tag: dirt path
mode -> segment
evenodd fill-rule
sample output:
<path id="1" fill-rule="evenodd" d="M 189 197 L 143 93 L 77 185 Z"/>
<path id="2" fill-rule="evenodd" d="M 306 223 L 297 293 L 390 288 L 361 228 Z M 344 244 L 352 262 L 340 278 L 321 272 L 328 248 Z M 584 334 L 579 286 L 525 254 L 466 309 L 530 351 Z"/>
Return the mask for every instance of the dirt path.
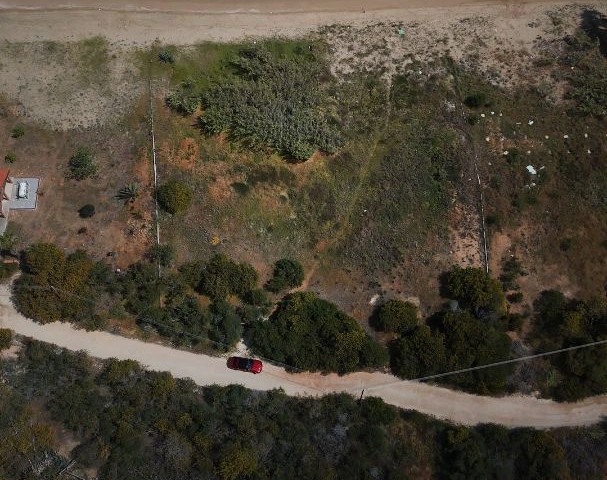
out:
<path id="1" fill-rule="evenodd" d="M 224 358 L 205 356 L 118 336 L 105 332 L 89 332 L 78 330 L 65 323 L 37 324 L 18 313 L 11 304 L 7 287 L 3 285 L 0 289 L 0 327 L 13 329 L 18 334 L 44 341 L 75 351 L 84 350 L 94 357 L 103 358 L 134 359 L 152 370 L 171 372 L 174 376 L 183 378 L 188 377 L 201 385 L 216 384 L 220 385 L 239 384 L 251 389 L 266 390 L 283 388 L 288 395 L 320 395 L 332 392 L 347 392 L 358 396 L 364 388 L 365 394 L 383 398 L 387 403 L 466 425 L 481 423 L 496 423 L 511 427 L 526 426 L 541 428 L 588 425 L 598 422 L 607 414 L 607 395 L 594 397 L 574 404 L 560 404 L 550 401 L 518 396 L 500 398 L 482 397 L 454 391 L 426 384 L 402 381 L 393 376 L 380 373 L 357 373 L 345 376 L 313 374 L 289 374 L 280 368 L 267 364 L 262 374 L 257 376 L 227 369 Z"/>

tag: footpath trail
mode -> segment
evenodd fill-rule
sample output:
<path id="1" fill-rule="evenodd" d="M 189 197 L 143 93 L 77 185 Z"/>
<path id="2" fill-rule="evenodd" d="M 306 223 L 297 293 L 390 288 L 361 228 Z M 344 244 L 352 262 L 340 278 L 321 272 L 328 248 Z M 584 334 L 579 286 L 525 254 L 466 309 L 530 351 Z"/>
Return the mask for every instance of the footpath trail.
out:
<path id="1" fill-rule="evenodd" d="M 191 379 L 200 385 L 216 384 L 220 385 L 239 384 L 251 389 L 266 390 L 281 388 L 289 395 L 305 395 L 316 396 L 334 392 L 346 392 L 358 396 L 364 388 L 365 396 L 377 396 L 390 404 L 461 424 L 495 423 L 511 427 L 525 426 L 543 428 L 590 425 L 598 422 L 607 416 L 607 395 L 593 397 L 574 404 L 562 404 L 530 397 L 514 396 L 497 398 L 472 395 L 422 383 L 402 381 L 391 375 L 380 373 L 356 373 L 344 376 L 319 374 L 315 373 L 291 374 L 278 367 L 266 363 L 263 374 L 254 375 L 227 369 L 226 359 L 192 353 L 134 339 L 127 338 L 105 332 L 90 332 L 74 329 L 70 324 L 57 322 L 43 325 L 31 321 L 16 311 L 10 301 L 10 293 L 7 286 L 0 286 L 0 327 L 9 328 L 19 334 L 75 351 L 83 350 L 95 357 L 105 359 L 112 358 L 136 360 L 149 369 L 159 371 L 169 371 L 176 377 Z"/>

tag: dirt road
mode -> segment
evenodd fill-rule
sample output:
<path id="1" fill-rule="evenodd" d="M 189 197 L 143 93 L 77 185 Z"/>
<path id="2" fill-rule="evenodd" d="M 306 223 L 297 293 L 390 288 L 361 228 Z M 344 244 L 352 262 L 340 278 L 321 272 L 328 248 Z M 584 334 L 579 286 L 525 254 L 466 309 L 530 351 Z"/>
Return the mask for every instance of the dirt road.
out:
<path id="1" fill-rule="evenodd" d="M 481 423 L 496 423 L 511 427 L 526 426 L 541 428 L 588 425 L 600 421 L 607 413 L 607 395 L 595 397 L 573 404 L 560 404 L 550 401 L 518 396 L 498 398 L 476 396 L 426 384 L 402 381 L 393 376 L 380 373 L 357 373 L 345 376 L 313 374 L 289 374 L 280 368 L 267 364 L 262 375 L 248 374 L 227 369 L 225 359 L 196 354 L 114 335 L 104 332 L 89 332 L 75 329 L 66 323 L 37 324 L 18 313 L 10 303 L 7 287 L 3 285 L 0 289 L 0 327 L 13 329 L 18 334 L 44 341 L 72 350 L 85 350 L 92 356 L 105 359 L 112 358 L 136 360 L 150 369 L 160 371 L 170 371 L 175 377 L 190 378 L 200 385 L 216 384 L 220 385 L 239 384 L 251 389 L 266 390 L 283 388 L 288 395 L 309 395 L 316 396 L 332 392 L 348 392 L 358 397 L 364 388 L 366 396 L 378 396 L 390 404 L 466 425 Z"/>
<path id="2" fill-rule="evenodd" d="M 290 37 L 304 35 L 322 26 L 336 24 L 346 24 L 354 27 L 379 23 L 441 23 L 477 16 L 501 17 L 501 21 L 527 14 L 533 16 L 549 8 L 580 2 L 582 0 L 553 1 L 548 3 L 532 0 L 518 6 L 502 0 L 391 0 L 354 1 L 348 0 L 181 0 L 133 0 L 129 2 L 92 0 L 79 0 L 69 3 L 62 0 L 0 0 L 0 39 L 12 42 L 49 41 L 69 41 L 100 35 L 120 45 L 148 44 L 156 40 L 167 43 L 188 44 L 203 41 L 231 41 L 248 37 L 279 36 Z"/>

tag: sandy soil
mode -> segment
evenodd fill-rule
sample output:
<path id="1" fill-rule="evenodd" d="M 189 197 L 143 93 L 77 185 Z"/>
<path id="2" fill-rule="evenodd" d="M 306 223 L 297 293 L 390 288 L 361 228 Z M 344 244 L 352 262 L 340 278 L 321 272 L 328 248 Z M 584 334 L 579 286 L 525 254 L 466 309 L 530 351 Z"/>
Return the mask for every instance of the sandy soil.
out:
<path id="1" fill-rule="evenodd" d="M 560 404 L 550 401 L 521 396 L 498 398 L 476 396 L 426 384 L 402 381 L 393 376 L 380 373 L 357 373 L 345 376 L 313 374 L 290 374 L 278 367 L 266 364 L 263 374 L 257 376 L 226 369 L 226 359 L 196 354 L 114 335 L 106 332 L 89 332 L 74 329 L 71 325 L 57 322 L 45 325 L 38 324 L 20 315 L 10 303 L 8 286 L 1 286 L 0 291 L 0 327 L 13 329 L 16 333 L 76 351 L 83 350 L 98 358 L 134 359 L 152 370 L 171 372 L 174 376 L 182 378 L 189 377 L 200 385 L 216 384 L 220 385 L 239 384 L 251 389 L 264 390 L 283 388 L 287 394 L 316 396 L 334 392 L 346 392 L 358 396 L 364 388 L 365 395 L 378 396 L 391 404 L 462 424 L 495 423 L 513 427 L 528 426 L 542 428 L 588 425 L 601 421 L 607 413 L 607 395 L 595 397 L 573 404 Z"/>

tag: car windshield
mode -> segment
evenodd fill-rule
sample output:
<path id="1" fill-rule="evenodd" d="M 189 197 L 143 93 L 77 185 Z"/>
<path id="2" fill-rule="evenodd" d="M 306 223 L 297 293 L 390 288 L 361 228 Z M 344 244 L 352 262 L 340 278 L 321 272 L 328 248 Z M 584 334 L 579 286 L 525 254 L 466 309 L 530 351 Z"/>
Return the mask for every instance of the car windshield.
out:
<path id="1" fill-rule="evenodd" d="M 252 360 L 250 359 L 241 358 L 240 360 L 239 358 L 239 367 L 240 369 L 249 370 L 252 366 Z"/>

